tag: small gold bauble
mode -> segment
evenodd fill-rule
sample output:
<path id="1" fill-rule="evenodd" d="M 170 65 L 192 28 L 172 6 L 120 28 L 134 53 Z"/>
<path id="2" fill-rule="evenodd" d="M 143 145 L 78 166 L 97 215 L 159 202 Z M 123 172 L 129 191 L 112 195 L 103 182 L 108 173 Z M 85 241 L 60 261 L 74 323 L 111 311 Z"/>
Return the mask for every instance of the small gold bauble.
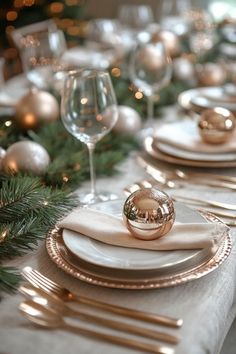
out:
<path id="1" fill-rule="evenodd" d="M 50 162 L 50 158 L 47 152 L 44 147 L 37 143 L 30 141 L 21 141 L 15 143 L 8 148 L 5 156 L 2 161 L 2 167 L 5 172 L 27 172 L 32 173 L 36 175 L 41 175 L 45 172 Z"/>
<path id="2" fill-rule="evenodd" d="M 161 44 L 163 48 L 164 47 L 161 43 L 160 40 L 158 45 L 158 42 L 145 44 L 139 51 L 137 55 L 138 55 L 137 59 L 138 59 L 139 64 L 145 68 L 146 69 L 154 72 L 161 69 L 165 66 L 166 62 L 166 58 L 163 56 L 163 52 L 160 51 L 160 46 Z"/>
<path id="3" fill-rule="evenodd" d="M 214 63 L 207 63 L 203 65 L 197 65 L 196 68 L 196 72 L 199 83 L 199 85 L 204 86 L 216 86 L 224 84 L 226 79 L 226 71 L 221 65 Z"/>
<path id="4" fill-rule="evenodd" d="M 125 202 L 123 209 L 123 218 L 127 228 L 137 239 L 150 240 L 158 238 L 164 235 L 172 228 L 175 218 L 175 211 L 172 199 L 164 192 L 154 188 L 145 188 L 132 193 Z"/>
<path id="5" fill-rule="evenodd" d="M 15 117 L 15 121 L 21 130 L 25 131 L 31 129 L 36 129 L 42 124 L 52 122 L 59 118 L 59 105 L 57 101 L 54 96 L 49 93 L 45 91 L 37 90 L 32 90 L 21 98 L 18 102 L 16 106 Z"/>
<path id="6" fill-rule="evenodd" d="M 198 123 L 199 132 L 204 142 L 212 144 L 220 144 L 224 143 L 228 141 L 232 135 L 235 129 L 236 124 L 234 115 L 227 109 L 220 107 L 214 107 L 216 108 L 204 110 L 201 115 L 200 119 Z"/>
<path id="7" fill-rule="evenodd" d="M 180 52 L 180 41 L 178 36 L 173 32 L 166 30 L 161 30 L 158 34 L 159 39 L 164 43 L 166 50 L 167 54 L 172 58 L 177 56 Z"/>
<path id="8" fill-rule="evenodd" d="M 118 119 L 113 129 L 114 132 L 119 133 L 134 133 L 138 132 L 141 128 L 141 118 L 138 112 L 134 109 L 128 106 L 125 106 L 122 105 L 118 106 Z"/>

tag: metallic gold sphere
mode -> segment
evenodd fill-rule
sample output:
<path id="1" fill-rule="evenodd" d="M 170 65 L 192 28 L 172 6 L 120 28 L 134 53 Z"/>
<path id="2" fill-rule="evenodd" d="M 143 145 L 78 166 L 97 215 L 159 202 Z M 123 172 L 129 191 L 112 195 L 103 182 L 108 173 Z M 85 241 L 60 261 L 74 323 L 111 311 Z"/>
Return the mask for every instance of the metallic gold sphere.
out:
<path id="1" fill-rule="evenodd" d="M 15 121 L 18 126 L 22 131 L 26 131 L 30 129 L 35 129 L 39 128 L 41 124 L 43 124 L 55 121 L 59 118 L 59 105 L 55 97 L 48 92 L 34 89 L 28 93 L 20 99 L 16 106 Z"/>
<path id="2" fill-rule="evenodd" d="M 212 144 L 220 144 L 224 143 L 228 141 L 232 135 L 235 129 L 235 116 L 228 109 L 220 107 L 214 107 L 216 108 L 204 110 L 201 116 L 198 125 L 200 135 L 204 142 Z"/>
<path id="3" fill-rule="evenodd" d="M 180 40 L 178 36 L 173 32 L 166 30 L 160 30 L 158 34 L 160 40 L 164 43 L 166 50 L 168 54 L 171 58 L 176 57 L 180 52 Z M 154 38 L 155 40 L 155 37 Z"/>
<path id="4" fill-rule="evenodd" d="M 175 211 L 172 199 L 164 192 L 154 188 L 146 188 L 137 191 L 131 194 L 124 203 L 123 212 L 123 218 L 126 225 L 131 234 L 137 238 L 144 240 L 152 240 L 160 237 L 164 235 L 172 228 L 175 218 Z"/>
<path id="5" fill-rule="evenodd" d="M 196 67 L 196 72 L 199 84 L 199 85 L 204 86 L 218 86 L 224 84 L 226 79 L 226 72 L 225 68 L 221 65 L 216 63 L 208 63 L 201 65 L 202 64 L 198 64 Z"/>

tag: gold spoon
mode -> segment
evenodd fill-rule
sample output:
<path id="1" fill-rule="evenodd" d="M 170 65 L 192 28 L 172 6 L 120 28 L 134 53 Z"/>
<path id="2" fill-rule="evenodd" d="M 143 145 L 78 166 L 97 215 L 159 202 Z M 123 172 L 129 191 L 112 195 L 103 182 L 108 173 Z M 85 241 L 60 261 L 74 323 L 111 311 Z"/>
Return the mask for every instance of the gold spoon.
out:
<path id="1" fill-rule="evenodd" d="M 145 328 L 144 327 L 126 323 L 90 314 L 81 310 L 79 311 L 71 308 L 61 300 L 59 298 L 52 296 L 40 289 L 35 287 L 31 283 L 26 283 L 20 286 L 19 291 L 26 297 L 31 299 L 35 302 L 55 311 L 62 316 L 78 317 L 80 319 L 87 322 L 90 322 L 116 329 L 120 331 L 128 332 L 137 335 L 145 337 L 159 340 L 175 344 L 179 343 L 179 337 L 158 331 Z"/>
<path id="2" fill-rule="evenodd" d="M 19 309 L 24 316 L 29 320 L 34 323 L 40 326 L 48 328 L 58 328 L 73 332 L 79 334 L 92 337 L 119 345 L 145 351 L 146 352 L 160 354 L 174 354 L 174 349 L 169 347 L 152 344 L 129 338 L 112 335 L 98 331 L 93 330 L 81 327 L 82 326 L 73 326 L 64 321 L 63 317 L 58 313 L 35 302 L 31 300 L 27 300 L 19 305 Z"/>

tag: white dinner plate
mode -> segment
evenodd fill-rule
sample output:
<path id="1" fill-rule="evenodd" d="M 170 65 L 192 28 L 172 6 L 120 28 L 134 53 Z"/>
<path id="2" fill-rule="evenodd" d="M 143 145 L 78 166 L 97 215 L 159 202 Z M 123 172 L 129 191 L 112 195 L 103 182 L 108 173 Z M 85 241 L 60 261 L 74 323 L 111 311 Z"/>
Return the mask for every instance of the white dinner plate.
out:
<path id="1" fill-rule="evenodd" d="M 172 156 L 185 159 L 199 161 L 214 161 L 218 162 L 227 161 L 236 161 L 236 153 L 209 154 L 209 153 L 194 152 L 180 149 L 176 147 L 171 146 L 167 144 L 161 143 L 157 143 L 155 142 L 156 147 L 161 151 Z"/>
<path id="2" fill-rule="evenodd" d="M 194 266 L 208 260 L 212 255 L 212 249 L 190 250 L 164 251 L 153 251 L 118 247 L 109 245 L 69 230 L 63 230 L 63 240 L 67 248 L 80 259 L 99 266 L 108 268 L 133 271 L 142 270 L 153 270 L 165 272 L 166 271 L 184 269 L 189 266 Z M 197 212 L 187 207 L 180 203 L 176 203 L 176 220 L 182 222 L 206 222 L 204 218 Z M 96 209 L 106 212 L 109 211 L 117 215 L 121 207 L 122 202 L 120 200 L 105 203 L 97 204 Z"/>
<path id="3" fill-rule="evenodd" d="M 198 130 L 198 126 L 197 121 L 188 119 L 167 124 L 164 124 L 156 129 L 153 141 L 153 147 L 166 154 L 176 157 L 184 159 L 198 161 L 206 161 L 217 162 L 236 161 L 236 142 L 235 144 L 236 134 L 232 135 L 232 138 L 227 142 L 223 144 L 208 144 L 203 142 Z"/>

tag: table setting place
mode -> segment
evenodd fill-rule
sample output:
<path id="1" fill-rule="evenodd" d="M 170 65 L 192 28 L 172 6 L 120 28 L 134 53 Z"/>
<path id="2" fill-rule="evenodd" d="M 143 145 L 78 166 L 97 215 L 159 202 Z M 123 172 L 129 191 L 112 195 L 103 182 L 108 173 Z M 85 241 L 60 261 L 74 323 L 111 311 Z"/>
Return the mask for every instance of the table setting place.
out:
<path id="1" fill-rule="evenodd" d="M 235 23 L 227 18 L 218 23 L 213 21 L 205 10 L 188 7 L 173 17 L 163 3 L 160 23 L 156 19 L 149 5 L 122 5 L 115 19 L 104 18 L 84 19 L 76 33 L 83 33 L 83 40 L 68 41 L 68 35 L 75 36 L 76 22 L 72 22 L 73 31 L 68 32 L 66 23 L 51 19 L 7 30 L 21 61 L 21 73 L 0 84 L 0 193 L 1 197 L 0 244 L 0 354 L 49 353 L 103 353 L 106 349 L 110 354 L 146 353 L 169 354 L 221 354 L 223 343 L 236 315 L 236 256 L 235 245 L 236 205 L 234 195 L 236 191 L 236 75 L 232 57 L 222 44 L 228 44 L 235 50 Z M 56 2 L 49 5 L 52 13 L 62 3 Z"/>

